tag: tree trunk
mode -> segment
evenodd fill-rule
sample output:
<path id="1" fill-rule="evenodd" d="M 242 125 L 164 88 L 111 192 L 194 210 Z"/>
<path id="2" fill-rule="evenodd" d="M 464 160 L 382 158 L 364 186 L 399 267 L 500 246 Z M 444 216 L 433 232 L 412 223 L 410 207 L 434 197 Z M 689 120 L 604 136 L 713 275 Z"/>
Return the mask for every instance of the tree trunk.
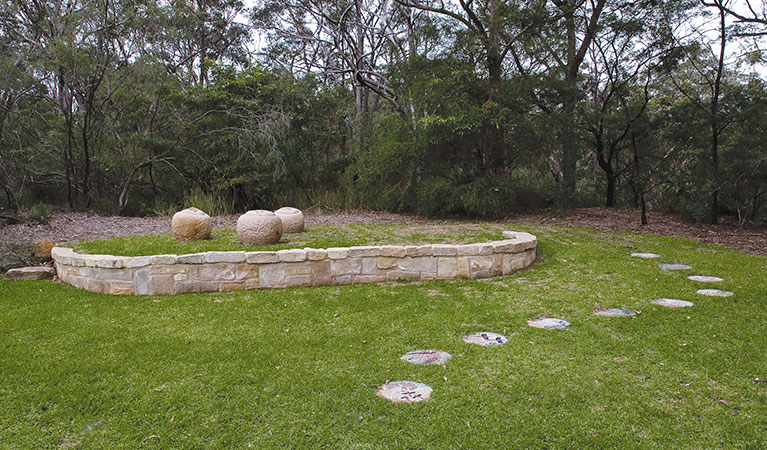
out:
<path id="1" fill-rule="evenodd" d="M 719 122 L 718 118 L 719 110 L 719 103 L 721 92 L 721 85 L 724 68 L 724 62 L 726 46 L 726 13 L 721 4 L 719 4 L 720 22 L 720 51 L 714 88 L 711 104 L 710 121 L 712 135 L 711 138 L 711 147 L 710 151 L 713 189 L 711 193 L 710 208 L 710 220 L 711 224 L 718 224 L 718 219 L 719 172 L 718 150 L 719 140 Z"/>

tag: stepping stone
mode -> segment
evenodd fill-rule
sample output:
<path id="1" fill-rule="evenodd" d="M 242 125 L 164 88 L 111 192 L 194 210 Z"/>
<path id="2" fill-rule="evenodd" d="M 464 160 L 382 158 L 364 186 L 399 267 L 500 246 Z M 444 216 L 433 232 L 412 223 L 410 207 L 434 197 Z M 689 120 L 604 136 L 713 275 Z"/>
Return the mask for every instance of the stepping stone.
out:
<path id="1" fill-rule="evenodd" d="M 377 395 L 396 403 L 414 403 L 424 401 L 429 399 L 432 392 L 432 388 L 425 384 L 409 381 L 397 381 L 395 382 L 390 382 L 380 387 L 377 392 Z"/>
<path id="2" fill-rule="evenodd" d="M 444 366 L 445 364 L 452 356 L 448 353 L 443 351 L 433 350 L 415 350 L 407 353 L 400 358 L 403 360 L 412 363 L 421 365 L 438 364 Z"/>
<path id="3" fill-rule="evenodd" d="M 55 269 L 53 267 L 37 266 L 35 267 L 28 267 L 16 268 L 8 270 L 6 274 L 6 280 L 49 280 L 53 279 L 56 273 Z"/>
<path id="4" fill-rule="evenodd" d="M 693 303 L 692 302 L 675 299 L 668 299 L 662 298 L 664 299 L 658 299 L 653 301 L 652 303 L 655 304 L 667 307 L 692 307 Z"/>
<path id="5" fill-rule="evenodd" d="M 733 292 L 728 291 L 724 291 L 716 289 L 701 289 L 697 291 L 697 294 L 708 296 L 727 297 L 734 295 Z"/>
<path id="6" fill-rule="evenodd" d="M 539 319 L 529 320 L 528 319 L 527 324 L 532 327 L 544 329 L 548 330 L 561 329 L 568 327 L 570 323 L 562 319 L 550 318 L 537 318 Z"/>
<path id="7" fill-rule="evenodd" d="M 661 255 L 650 253 L 636 252 L 638 253 L 631 253 L 631 256 L 646 259 L 650 259 L 661 258 Z"/>
<path id="8" fill-rule="evenodd" d="M 490 332 L 482 332 L 466 336 L 463 338 L 464 342 L 484 346 L 492 346 L 505 344 L 508 340 L 505 336 L 498 334 Z"/>
<path id="9" fill-rule="evenodd" d="M 692 267 L 688 265 L 680 264 L 662 264 L 658 264 L 660 268 L 666 270 L 684 270 L 691 269 Z"/>
<path id="10" fill-rule="evenodd" d="M 689 276 L 688 278 L 693 281 L 704 282 L 712 283 L 725 281 L 724 280 L 724 279 L 718 277 L 708 276 Z"/>
<path id="11" fill-rule="evenodd" d="M 595 316 L 596 315 L 607 317 L 624 317 L 635 316 L 636 312 L 632 310 L 626 309 L 618 309 L 612 308 L 614 309 L 609 309 L 595 312 Z"/>

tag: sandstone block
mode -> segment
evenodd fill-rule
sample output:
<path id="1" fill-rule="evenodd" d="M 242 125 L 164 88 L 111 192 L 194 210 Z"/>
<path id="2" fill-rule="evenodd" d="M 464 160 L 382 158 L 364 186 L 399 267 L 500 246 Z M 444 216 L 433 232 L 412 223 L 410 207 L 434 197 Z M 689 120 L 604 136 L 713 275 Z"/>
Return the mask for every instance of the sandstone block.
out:
<path id="1" fill-rule="evenodd" d="M 217 292 L 219 289 L 219 283 L 211 281 L 188 281 L 186 282 L 179 282 L 175 283 L 173 293 L 176 294 L 192 293 L 207 292 Z"/>
<path id="2" fill-rule="evenodd" d="M 407 272 L 396 270 L 386 273 L 387 281 L 411 281 L 420 279 L 420 274 L 417 272 Z"/>
<path id="3" fill-rule="evenodd" d="M 212 223 L 210 216 L 196 208 L 188 208 L 174 214 L 172 218 L 171 230 L 176 239 L 190 241 L 207 239 L 211 237 Z"/>
<path id="4" fill-rule="evenodd" d="M 305 248 L 304 250 L 307 256 L 307 259 L 311 261 L 318 261 L 322 260 L 327 259 L 328 253 L 326 249 L 319 249 Z"/>
<path id="5" fill-rule="evenodd" d="M 307 275 L 312 275 L 312 264 L 285 264 L 285 270 L 286 276 Z"/>
<path id="6" fill-rule="evenodd" d="M 349 248 L 349 257 L 370 257 L 379 256 L 381 253 L 381 248 L 376 246 L 354 246 Z"/>
<path id="7" fill-rule="evenodd" d="M 327 249 L 327 254 L 329 259 L 336 260 L 347 258 L 349 255 L 349 248 L 337 248 L 333 247 Z"/>
<path id="8" fill-rule="evenodd" d="M 135 268 L 144 267 L 150 265 L 150 256 L 141 256 L 139 257 L 128 257 L 124 259 L 123 264 L 124 268 Z"/>
<path id="9" fill-rule="evenodd" d="M 301 262 L 307 260 L 307 255 L 305 251 L 301 249 L 291 249 L 287 250 L 280 250 L 276 253 L 280 262 Z"/>
<path id="10" fill-rule="evenodd" d="M 436 244 L 432 246 L 432 255 L 437 256 L 453 256 L 457 255 L 457 249 L 455 245 L 443 244 Z"/>
<path id="11" fill-rule="evenodd" d="M 408 258 L 403 258 L 398 261 L 398 267 L 400 271 L 426 273 L 432 273 L 436 274 L 437 270 L 437 259 L 433 257 L 406 257 Z"/>
<path id="12" fill-rule="evenodd" d="M 275 263 L 279 261 L 277 254 L 277 252 L 271 251 L 257 251 L 253 252 L 246 252 L 246 261 L 251 264 L 256 264 Z"/>
<path id="13" fill-rule="evenodd" d="M 218 263 L 216 264 L 206 264 L 199 267 L 199 273 L 198 278 L 202 281 L 212 281 L 235 280 L 235 265 L 230 263 Z"/>
<path id="14" fill-rule="evenodd" d="M 285 279 L 285 286 L 311 286 L 313 281 L 311 275 L 287 275 Z"/>
<path id="15" fill-rule="evenodd" d="M 517 232 L 511 231 L 503 231 L 502 234 L 503 237 L 507 239 L 512 239 L 516 238 Z"/>
<path id="16" fill-rule="evenodd" d="M 169 265 L 176 264 L 177 260 L 175 255 L 154 255 L 150 257 L 150 264 L 155 265 Z"/>
<path id="17" fill-rule="evenodd" d="M 492 256 L 476 256 L 469 258 L 469 266 L 472 272 L 472 274 L 477 271 L 484 270 L 488 270 L 492 269 L 493 264 L 493 260 Z"/>
<path id="18" fill-rule="evenodd" d="M 6 280 L 48 280 L 53 279 L 56 273 L 54 268 L 50 267 L 24 267 L 20 268 L 9 269 L 6 273 Z"/>
<path id="19" fill-rule="evenodd" d="M 201 264 L 205 262 L 205 258 L 208 253 L 195 253 L 193 254 L 186 254 L 177 256 L 177 263 L 182 264 Z"/>
<path id="20" fill-rule="evenodd" d="M 291 207 L 283 207 L 274 212 L 281 220 L 282 224 L 282 233 L 298 233 L 304 231 L 304 226 L 305 222 L 303 213 L 299 209 Z"/>
<path id="21" fill-rule="evenodd" d="M 488 243 L 483 243 L 479 244 L 475 244 L 478 246 L 479 250 L 479 255 L 491 255 L 493 252 L 493 248 L 492 244 Z"/>
<path id="22" fill-rule="evenodd" d="M 380 269 L 389 269 L 397 267 L 397 264 L 400 258 L 390 257 L 377 257 L 377 267 Z"/>
<path id="23" fill-rule="evenodd" d="M 332 281 L 331 263 L 328 259 L 323 261 L 312 263 L 312 277 L 313 285 L 317 286 L 322 285 L 330 285 Z"/>
<path id="24" fill-rule="evenodd" d="M 333 280 L 332 284 L 335 285 L 349 285 L 353 283 L 353 276 L 351 275 L 341 275 L 339 276 L 333 276 Z"/>
<path id="25" fill-rule="evenodd" d="M 516 241 L 512 240 L 502 240 L 500 241 L 496 241 L 489 243 L 492 245 L 494 253 L 509 253 L 514 251 Z"/>
<path id="26" fill-rule="evenodd" d="M 154 275 L 149 277 L 149 289 L 152 295 L 172 295 L 174 288 L 174 282 L 173 275 Z"/>
<path id="27" fill-rule="evenodd" d="M 205 260 L 208 263 L 240 263 L 245 262 L 246 256 L 246 252 L 242 251 L 214 251 L 206 253 Z"/>
<path id="28" fill-rule="evenodd" d="M 282 222 L 280 218 L 272 212 L 264 210 L 251 210 L 240 216 L 237 223 L 237 232 L 240 242 L 245 245 L 266 245 L 278 243 L 282 235 Z"/>
<path id="29" fill-rule="evenodd" d="M 386 257 L 392 257 L 401 258 L 406 256 L 406 248 L 403 246 L 388 245 L 381 247 L 381 251 L 380 255 Z"/>
<path id="30" fill-rule="evenodd" d="M 431 256 L 432 252 L 432 245 L 421 245 L 417 246 L 405 246 L 406 252 L 406 256 L 416 257 L 421 256 Z"/>
<path id="31" fill-rule="evenodd" d="M 245 282 L 241 281 L 236 281 L 232 282 L 223 282 L 219 283 L 219 292 L 225 292 L 240 291 L 246 289 Z"/>
<path id="32" fill-rule="evenodd" d="M 343 259 L 331 260 L 331 274 L 335 277 L 346 275 L 361 274 L 362 265 L 361 263 L 361 259 L 357 258 L 349 258 Z"/>
<path id="33" fill-rule="evenodd" d="M 259 266 L 255 264 L 249 264 L 243 263 L 235 266 L 235 280 L 243 280 L 258 279 L 259 275 Z"/>
<path id="34" fill-rule="evenodd" d="M 364 275 L 373 275 L 377 274 L 377 258 L 373 257 L 362 258 L 362 269 L 361 273 Z"/>
<path id="35" fill-rule="evenodd" d="M 286 275 L 284 267 L 282 264 L 274 264 L 272 265 L 267 265 L 259 267 L 259 286 L 262 288 L 281 287 L 285 287 L 285 279 Z"/>
<path id="36" fill-rule="evenodd" d="M 442 279 L 449 279 L 458 278 L 458 259 L 449 257 L 442 257 L 437 259 L 437 278 Z"/>
<path id="37" fill-rule="evenodd" d="M 479 254 L 479 246 L 475 244 L 469 244 L 467 245 L 460 245 L 456 246 L 456 254 L 459 256 L 471 256 Z"/>
<path id="38" fill-rule="evenodd" d="M 109 289 L 108 293 L 114 295 L 134 295 L 133 284 L 132 282 L 124 281 L 111 281 L 108 283 Z"/>

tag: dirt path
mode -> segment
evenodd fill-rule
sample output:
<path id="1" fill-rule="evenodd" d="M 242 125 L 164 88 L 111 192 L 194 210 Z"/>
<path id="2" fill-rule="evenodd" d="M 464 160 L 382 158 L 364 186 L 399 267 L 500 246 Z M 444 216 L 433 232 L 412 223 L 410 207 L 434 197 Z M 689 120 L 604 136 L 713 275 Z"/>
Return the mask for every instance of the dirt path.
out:
<path id="1" fill-rule="evenodd" d="M 767 255 L 767 228 L 743 228 L 731 225 L 697 225 L 688 223 L 670 214 L 650 212 L 648 217 L 649 225 L 642 226 L 639 221 L 639 212 L 631 210 L 617 210 L 601 208 L 583 208 L 565 211 L 553 216 L 539 214 L 514 217 L 499 222 L 532 225 L 570 226 L 596 229 L 604 231 L 628 231 L 643 234 L 655 234 L 690 238 L 709 243 L 717 244 L 752 253 Z M 48 225 L 18 224 L 0 227 L 0 242 L 29 242 L 37 240 L 50 240 L 58 245 L 84 239 L 104 238 L 135 234 L 154 234 L 168 232 L 170 228 L 170 217 L 137 218 L 66 212 L 54 214 L 52 220 Z M 306 217 L 306 225 L 371 223 L 394 224 L 444 224 L 456 221 L 424 219 L 416 216 L 366 211 L 312 215 Z M 237 215 L 214 217 L 214 228 L 232 228 L 236 226 Z"/>

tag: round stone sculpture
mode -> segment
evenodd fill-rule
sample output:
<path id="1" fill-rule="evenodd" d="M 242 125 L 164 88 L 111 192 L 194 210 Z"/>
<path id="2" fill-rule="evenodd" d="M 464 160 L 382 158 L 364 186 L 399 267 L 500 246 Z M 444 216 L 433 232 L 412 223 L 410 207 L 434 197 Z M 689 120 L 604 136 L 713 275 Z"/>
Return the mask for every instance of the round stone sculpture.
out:
<path id="1" fill-rule="evenodd" d="M 191 207 L 178 212 L 173 215 L 172 220 L 171 229 L 173 234 L 176 239 L 189 241 L 202 240 L 210 238 L 212 227 L 212 222 L 210 216 L 197 208 Z"/>
<path id="2" fill-rule="evenodd" d="M 237 223 L 237 232 L 240 242 L 245 245 L 264 245 L 275 244 L 281 239 L 283 223 L 277 215 L 269 211 L 263 210 L 251 210 L 240 216 Z"/>
<path id="3" fill-rule="evenodd" d="M 274 212 L 282 220 L 283 228 L 283 233 L 298 233 L 304 231 L 304 224 L 305 226 L 304 216 L 301 210 L 291 207 L 283 207 Z"/>

